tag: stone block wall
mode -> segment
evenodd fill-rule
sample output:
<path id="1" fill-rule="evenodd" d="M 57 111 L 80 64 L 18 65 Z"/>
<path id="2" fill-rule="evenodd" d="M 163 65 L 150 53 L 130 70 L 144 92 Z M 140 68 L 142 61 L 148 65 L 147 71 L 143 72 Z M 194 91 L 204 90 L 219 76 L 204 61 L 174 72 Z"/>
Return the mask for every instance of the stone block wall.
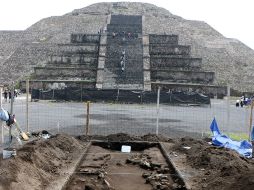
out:
<path id="1" fill-rule="evenodd" d="M 169 44 L 161 44 L 157 43 L 159 44 L 150 44 L 150 54 L 155 55 L 180 55 L 184 57 L 189 57 L 190 55 L 190 46 L 173 45 Z"/>
<path id="2" fill-rule="evenodd" d="M 79 83 L 83 81 L 84 88 L 95 88 L 97 76 L 98 60 L 99 56 L 100 44 L 100 35 L 80 34 L 71 34 L 70 44 L 58 44 L 58 51 L 54 52 L 50 55 L 48 57 L 44 66 L 35 67 L 34 72 L 31 79 L 35 85 L 41 84 L 41 87 L 46 88 L 50 88 L 53 86 L 46 83 L 53 83 L 57 84 L 61 81 L 67 82 L 69 86 L 71 85 L 73 86 L 75 82 Z M 42 84 L 39 82 L 43 80 Z"/>
<path id="3" fill-rule="evenodd" d="M 150 44 L 163 44 L 178 45 L 178 35 L 158 35 L 153 34 L 149 35 L 149 40 Z"/>
<path id="4" fill-rule="evenodd" d="M 150 67 L 152 88 L 156 88 L 160 84 L 166 88 L 166 86 L 169 90 L 172 84 L 186 84 L 184 90 L 188 89 L 188 90 L 192 89 L 196 90 L 207 84 L 213 84 L 214 78 L 215 77 L 214 72 L 206 72 L 202 70 L 202 58 L 192 58 L 190 53 L 191 51 L 191 47 L 187 45 L 178 45 L 178 36 L 174 35 L 153 35 L 149 35 L 150 45 L 149 43 L 150 63 Z M 170 83 L 171 85 L 164 85 Z M 192 86 L 196 85 L 194 89 Z M 189 85 L 190 88 L 188 88 L 188 83 Z"/>
<path id="5" fill-rule="evenodd" d="M 95 44 L 99 43 L 100 39 L 100 36 L 95 34 L 91 34 L 89 35 L 85 34 L 81 33 L 83 34 L 71 34 L 71 43 L 76 43 L 74 44 L 81 43 L 97 43 Z"/>
<path id="6" fill-rule="evenodd" d="M 155 57 L 157 56 L 152 56 L 151 61 L 151 67 L 154 69 L 160 69 L 173 68 L 176 70 L 201 70 L 202 59 L 200 58 L 187 58 L 169 57 L 163 56 Z"/>
<path id="7" fill-rule="evenodd" d="M 44 80 L 42 79 L 55 80 L 53 79 L 61 80 L 65 79 L 66 80 L 74 79 L 79 80 L 88 80 L 95 81 L 96 77 L 96 69 L 93 70 L 85 68 L 69 67 L 35 67 L 34 69 L 35 71 L 36 79 L 39 79 Z"/>
<path id="8" fill-rule="evenodd" d="M 190 71 L 186 71 L 168 70 L 152 70 L 151 73 L 151 78 L 156 78 L 157 82 L 159 79 L 159 81 L 176 82 L 192 83 L 205 84 L 210 84 L 213 82 L 214 76 L 214 72 L 202 72 L 194 71 L 196 72 Z"/>

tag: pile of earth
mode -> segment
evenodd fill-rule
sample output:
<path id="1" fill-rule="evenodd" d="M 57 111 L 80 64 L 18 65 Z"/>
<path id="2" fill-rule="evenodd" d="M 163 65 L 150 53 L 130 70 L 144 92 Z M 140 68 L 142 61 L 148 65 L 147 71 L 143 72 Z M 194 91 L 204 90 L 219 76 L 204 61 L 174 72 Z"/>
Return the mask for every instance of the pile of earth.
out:
<path id="1" fill-rule="evenodd" d="M 203 171 L 201 175 L 194 180 L 198 186 L 193 189 L 222 190 L 220 189 L 237 190 L 254 190 L 254 159 L 248 159 L 241 156 L 236 152 L 229 149 L 224 148 L 220 147 L 216 147 L 210 144 L 211 139 L 197 140 L 190 138 L 182 138 L 174 141 L 174 146 L 171 148 L 178 154 L 182 153 L 186 155 L 186 164 L 196 169 Z M 190 149 L 186 149 L 186 147 L 190 147 Z"/>
<path id="2" fill-rule="evenodd" d="M 184 155 L 186 159 L 182 164 L 201 172 L 193 177 L 192 189 L 206 189 L 210 190 L 223 189 L 242 189 L 246 190 L 250 189 L 254 189 L 254 160 L 244 158 L 235 152 L 228 149 L 215 147 L 209 143 L 211 139 L 198 140 L 187 137 L 179 139 L 170 139 L 166 137 L 150 134 L 142 136 L 133 136 L 125 134 L 117 134 L 106 136 L 91 136 L 87 137 L 83 136 L 75 137 L 63 134 L 59 134 L 49 139 L 37 139 L 27 143 L 17 150 L 17 156 L 6 160 L 0 159 L 0 190 L 13 189 L 59 189 L 61 183 L 56 183 L 60 179 L 62 186 L 66 179 L 66 175 L 71 173 L 70 168 L 75 166 L 78 162 L 81 156 L 85 151 L 90 140 L 101 140 L 109 142 L 140 141 L 161 142 L 172 145 L 167 151 L 169 156 L 173 152 L 178 155 Z M 187 150 L 186 147 L 192 147 Z"/>
<path id="3" fill-rule="evenodd" d="M 50 186 L 53 181 L 61 176 L 67 165 L 71 165 L 72 163 L 76 162 L 76 159 L 80 153 L 85 147 L 85 144 L 79 141 L 73 137 L 66 135 L 57 135 L 47 140 L 45 139 L 38 139 L 27 143 L 21 148 L 17 149 L 17 154 L 14 158 L 8 159 L 3 160 L 1 156 L 0 163 L 0 190 L 13 189 L 20 189 L 18 190 L 27 189 L 45 189 Z"/>
<path id="4" fill-rule="evenodd" d="M 118 134 L 113 134 L 106 136 L 95 135 L 93 136 L 78 136 L 77 138 L 81 140 L 82 141 L 99 140 L 109 142 L 117 142 L 134 141 L 140 141 L 157 142 L 170 142 L 173 140 L 169 138 L 162 135 L 148 134 L 142 136 L 128 135 L 130 134 L 120 133 L 116 133 Z"/>

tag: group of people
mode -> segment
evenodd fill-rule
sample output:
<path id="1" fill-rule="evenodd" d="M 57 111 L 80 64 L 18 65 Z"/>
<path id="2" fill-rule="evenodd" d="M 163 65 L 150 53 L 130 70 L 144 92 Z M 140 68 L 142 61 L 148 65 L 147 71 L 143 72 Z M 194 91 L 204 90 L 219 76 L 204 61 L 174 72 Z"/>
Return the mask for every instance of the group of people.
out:
<path id="1" fill-rule="evenodd" d="M 129 32 L 127 33 L 124 31 L 121 33 L 112 32 L 112 38 L 115 38 L 116 36 L 120 36 L 124 38 L 124 40 L 126 36 L 129 38 L 134 37 L 132 33 Z"/>
<path id="2" fill-rule="evenodd" d="M 102 28 L 100 28 L 100 31 L 99 29 L 98 34 L 106 33 L 107 31 L 107 27 L 106 26 Z"/>
<path id="3" fill-rule="evenodd" d="M 121 59 L 120 64 L 122 73 L 125 69 L 125 60 L 126 62 L 125 57 L 125 50 L 123 50 L 121 55 Z"/>
<path id="4" fill-rule="evenodd" d="M 5 102 L 7 102 L 8 100 L 9 97 L 9 103 L 11 102 L 12 96 L 11 90 L 5 90 L 3 94 L 4 96 Z M 13 99 L 17 97 L 18 96 L 18 92 L 15 88 L 14 92 L 13 96 L 14 94 Z"/>
<path id="5" fill-rule="evenodd" d="M 244 96 L 240 97 L 242 98 L 236 100 L 236 107 L 243 107 L 244 105 L 248 105 L 250 101 L 250 99 Z"/>

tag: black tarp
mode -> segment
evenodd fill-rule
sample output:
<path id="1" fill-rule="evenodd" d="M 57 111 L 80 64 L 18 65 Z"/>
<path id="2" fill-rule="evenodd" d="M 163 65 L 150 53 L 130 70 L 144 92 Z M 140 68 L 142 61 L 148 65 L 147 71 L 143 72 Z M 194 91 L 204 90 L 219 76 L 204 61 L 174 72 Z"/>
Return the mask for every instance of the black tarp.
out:
<path id="1" fill-rule="evenodd" d="M 81 101 L 104 102 L 113 102 L 134 103 L 157 103 L 157 92 L 149 91 L 140 91 L 126 90 L 108 89 L 103 90 L 93 89 L 71 88 L 66 88 L 64 89 L 60 89 L 50 90 L 46 91 L 33 89 L 32 92 L 32 99 L 54 100 L 77 101 Z M 162 91 L 160 94 L 160 103 L 165 104 L 210 104 L 210 98 L 202 94 L 194 92 L 166 92 Z"/>

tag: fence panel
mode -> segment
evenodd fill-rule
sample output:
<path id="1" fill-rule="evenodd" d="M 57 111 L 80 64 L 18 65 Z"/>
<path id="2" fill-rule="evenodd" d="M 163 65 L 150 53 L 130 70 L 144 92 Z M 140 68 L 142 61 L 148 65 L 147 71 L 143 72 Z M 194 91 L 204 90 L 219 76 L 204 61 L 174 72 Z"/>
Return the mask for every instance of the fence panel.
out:
<path id="1" fill-rule="evenodd" d="M 211 135 L 209 126 L 215 116 L 222 133 L 239 136 L 246 138 L 248 134 L 250 113 L 250 107 L 246 106 L 237 108 L 234 101 L 212 99 L 211 105 L 202 106 L 186 105 L 181 105 L 159 104 L 159 134 L 165 135 L 171 137 L 181 137 L 188 136 L 196 138 L 200 138 Z M 90 134 L 95 135 L 106 135 L 118 133 L 125 133 L 133 135 L 144 135 L 149 133 L 156 134 L 157 107 L 156 103 L 132 103 L 132 104 L 112 102 L 91 102 L 90 107 L 89 124 L 90 130 Z M 29 102 L 29 128 L 31 132 L 46 130 L 54 134 L 61 133 L 66 133 L 72 135 L 81 135 L 85 134 L 86 126 L 86 102 L 57 101 L 55 100 L 40 100 L 36 102 Z M 26 96 L 23 94 L 14 100 L 14 113 L 22 129 L 26 132 Z M 3 109 L 10 110 L 10 102 L 3 100 Z M 1 137 L 4 136 L 5 141 L 8 140 L 8 130 L 4 129 L 4 135 L 0 129 Z"/>

